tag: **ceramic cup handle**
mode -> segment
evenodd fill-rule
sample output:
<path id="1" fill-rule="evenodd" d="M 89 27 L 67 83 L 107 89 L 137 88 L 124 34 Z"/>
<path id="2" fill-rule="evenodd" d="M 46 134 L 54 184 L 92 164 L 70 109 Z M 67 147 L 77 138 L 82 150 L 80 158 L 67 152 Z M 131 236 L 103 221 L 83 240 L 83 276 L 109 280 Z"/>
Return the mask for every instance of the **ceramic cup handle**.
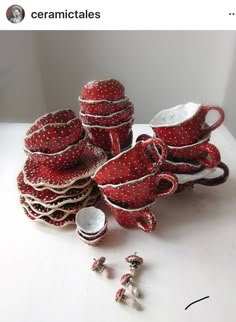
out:
<path id="1" fill-rule="evenodd" d="M 221 162 L 220 162 L 217 167 L 223 170 L 223 174 L 220 175 L 220 176 L 213 178 L 204 178 L 197 180 L 197 182 L 195 183 L 208 186 L 214 186 L 222 184 L 228 179 L 229 175 L 229 169 L 227 165 L 225 163 Z"/>
<path id="2" fill-rule="evenodd" d="M 150 232 L 153 231 L 156 227 L 156 219 L 154 215 L 151 211 L 150 209 L 147 209 L 143 211 L 142 215 L 138 218 L 137 219 L 137 227 L 141 229 L 146 232 Z"/>
<path id="3" fill-rule="evenodd" d="M 157 173 L 156 178 L 156 185 L 157 189 L 160 182 L 160 180 L 165 180 L 171 183 L 171 184 L 170 188 L 164 189 L 157 191 L 156 196 L 158 198 L 160 198 L 172 195 L 177 189 L 178 187 L 178 181 L 177 177 L 173 174 L 169 173 Z"/>
<path id="4" fill-rule="evenodd" d="M 144 149 L 149 146 L 151 147 L 151 150 L 153 152 L 148 154 L 153 158 L 154 162 L 154 165 L 155 169 L 159 167 L 166 159 L 167 155 L 167 149 L 166 145 L 161 139 L 157 138 L 151 138 L 143 142 L 143 145 Z M 157 149 L 158 148 L 162 149 L 161 150 L 161 155 Z M 151 166 L 153 169 L 153 164 Z"/>
<path id="5" fill-rule="evenodd" d="M 199 151 L 200 151 L 199 155 L 198 160 L 201 164 L 208 168 L 213 168 L 217 166 L 220 163 L 221 159 L 220 153 L 219 151 L 213 144 L 209 143 L 204 143 L 199 146 Z"/>
<path id="6" fill-rule="evenodd" d="M 145 141 L 153 137 L 149 136 L 151 135 L 146 134 L 142 134 L 138 136 L 136 140 L 136 142 L 143 141 Z"/>
<path id="7" fill-rule="evenodd" d="M 111 142 L 111 151 L 113 155 L 114 156 L 118 155 L 120 152 L 120 144 L 119 137 L 116 131 L 114 130 L 110 130 L 109 133 L 110 138 Z"/>
<path id="8" fill-rule="evenodd" d="M 202 106 L 202 110 L 204 111 L 205 117 L 209 111 L 214 110 L 218 112 L 219 116 L 218 120 L 213 124 L 207 128 L 205 129 L 203 129 L 203 135 L 209 134 L 209 133 L 217 128 L 223 123 L 225 116 L 223 109 L 217 106 Z"/>

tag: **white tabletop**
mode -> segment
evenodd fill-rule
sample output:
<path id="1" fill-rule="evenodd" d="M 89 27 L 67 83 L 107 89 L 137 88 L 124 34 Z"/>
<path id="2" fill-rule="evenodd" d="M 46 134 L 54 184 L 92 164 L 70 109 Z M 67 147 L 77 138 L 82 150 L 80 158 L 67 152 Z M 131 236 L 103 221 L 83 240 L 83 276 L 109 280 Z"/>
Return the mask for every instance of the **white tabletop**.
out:
<path id="1" fill-rule="evenodd" d="M 88 246 L 82 243 L 71 226 L 63 229 L 52 228 L 39 223 L 32 222 L 25 216 L 18 200 L 19 196 L 16 186 L 16 178 L 26 158 L 22 148 L 24 135 L 29 124 L 0 124 L 1 209 L 0 240 L 1 259 L 0 264 L 0 322 L 76 322 L 92 321 L 113 322 L 120 321 L 203 322 L 235 322 L 236 278 L 235 270 L 236 264 L 236 141 L 223 125 L 213 133 L 211 141 L 219 148 L 223 161 L 230 167 L 230 177 L 225 184 L 214 187 L 196 185 L 193 191 L 186 191 L 158 201 L 153 209 L 158 221 L 158 229 L 150 234 L 134 229 L 125 229 L 119 226 L 108 211 L 109 232 L 101 245 L 97 247 Z M 140 300 L 143 310 L 139 312 L 114 301 L 115 292 L 120 286 L 119 279 L 122 274 L 128 272 L 128 266 L 123 258 L 136 251 L 144 258 L 144 264 L 137 278 L 137 283 L 144 295 Z M 101 256 L 107 257 L 107 264 L 113 269 L 114 279 L 108 280 L 89 270 L 94 258 Z M 147 125 L 134 125 L 134 135 L 151 132 Z M 206 296 L 210 297 L 193 305 L 185 310 L 186 305 Z"/>

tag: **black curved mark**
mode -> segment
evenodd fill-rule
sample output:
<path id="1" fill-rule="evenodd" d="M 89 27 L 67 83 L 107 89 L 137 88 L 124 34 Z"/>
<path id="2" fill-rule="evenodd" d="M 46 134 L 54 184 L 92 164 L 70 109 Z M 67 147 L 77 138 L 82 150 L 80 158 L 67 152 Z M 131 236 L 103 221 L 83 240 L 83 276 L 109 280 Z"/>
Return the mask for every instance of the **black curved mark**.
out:
<path id="1" fill-rule="evenodd" d="M 200 299 L 193 302 L 188 305 L 185 309 L 186 310 L 193 304 L 208 298 L 210 297 L 208 296 L 205 297 Z"/>

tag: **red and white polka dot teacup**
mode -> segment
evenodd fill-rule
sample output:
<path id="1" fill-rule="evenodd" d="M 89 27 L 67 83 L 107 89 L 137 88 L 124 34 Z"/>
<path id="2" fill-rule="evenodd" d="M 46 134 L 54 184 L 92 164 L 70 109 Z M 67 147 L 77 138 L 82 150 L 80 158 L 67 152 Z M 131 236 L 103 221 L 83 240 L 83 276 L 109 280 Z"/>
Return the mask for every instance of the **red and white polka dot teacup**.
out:
<path id="1" fill-rule="evenodd" d="M 205 137 L 205 138 L 201 140 L 194 144 L 178 147 L 167 145 L 168 153 L 170 156 L 187 160 L 194 160 L 196 161 L 205 167 L 209 168 L 213 168 L 217 166 L 221 160 L 221 156 L 219 151 L 216 147 L 216 146 L 208 142 L 210 138 L 209 137 Z"/>
<path id="2" fill-rule="evenodd" d="M 104 196 L 105 201 L 115 218 L 119 225 L 129 228 L 137 228 L 141 229 L 145 232 L 149 232 L 153 231 L 156 227 L 156 219 L 154 215 L 149 208 L 154 204 L 152 203 L 144 207 L 133 209 L 119 205 L 119 204 L 112 201 L 108 198 Z"/>
<path id="3" fill-rule="evenodd" d="M 210 134 L 210 132 L 214 130 L 220 126 L 224 120 L 224 112 L 221 107 L 215 106 L 205 106 L 200 104 L 192 103 L 188 103 L 186 104 L 177 106 L 169 109 L 163 110 L 160 112 L 151 120 L 150 125 L 155 133 L 157 137 L 161 138 L 166 144 L 173 146 L 183 146 L 192 144 L 198 141 L 202 137 Z M 205 122 L 206 116 L 208 112 L 213 110 L 217 111 L 219 115 L 218 120 L 213 124 L 209 126 Z"/>
<path id="4" fill-rule="evenodd" d="M 123 152 L 109 160 L 97 169 L 93 177 L 97 184 L 103 185 L 108 184 L 118 184 L 137 179 L 144 176 L 149 174 L 154 171 L 159 169 L 160 165 L 163 163 L 166 158 L 167 152 L 166 146 L 163 141 L 157 138 L 151 138 L 146 141 L 137 142 L 135 146 Z M 156 145 L 161 151 L 160 156 L 157 152 Z M 150 151 L 152 152 L 150 156 Z"/>
<path id="5" fill-rule="evenodd" d="M 202 167 L 213 168 L 217 166 L 221 160 L 220 152 L 213 144 L 209 143 L 210 137 L 211 136 L 207 136 L 195 143 L 195 144 L 177 147 L 175 146 L 166 145 L 168 154 L 168 158 L 174 157 L 179 161 L 171 162 L 166 159 L 161 166 L 161 170 L 173 172 L 178 173 L 189 173 L 197 171 L 201 169 Z M 141 134 L 136 141 L 145 141 L 150 139 L 150 136 L 146 134 Z M 189 163 L 194 162 L 194 165 Z M 158 155 L 158 149 L 157 152 Z"/>
<path id="6" fill-rule="evenodd" d="M 169 173 L 164 173 L 154 172 L 145 176 L 134 180 L 119 184 L 115 184 L 99 185 L 98 186 L 103 193 L 105 195 L 113 201 L 118 202 L 122 204 L 130 207 L 135 208 L 143 207 L 148 204 L 155 201 L 156 199 L 165 197 L 173 194 L 176 190 L 178 185 L 178 181 L 176 176 Z M 167 189 L 159 189 L 159 183 L 164 180 L 167 181 L 171 186 Z"/>

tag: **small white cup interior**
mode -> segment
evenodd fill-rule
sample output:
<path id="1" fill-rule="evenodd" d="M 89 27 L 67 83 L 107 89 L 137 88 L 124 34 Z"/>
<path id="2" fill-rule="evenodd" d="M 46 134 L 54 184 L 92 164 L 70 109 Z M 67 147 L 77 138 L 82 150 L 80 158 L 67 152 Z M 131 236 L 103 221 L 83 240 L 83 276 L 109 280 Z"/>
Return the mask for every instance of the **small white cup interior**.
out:
<path id="1" fill-rule="evenodd" d="M 104 227 L 105 223 L 105 215 L 103 211 L 95 207 L 91 206 L 92 207 L 87 207 L 82 209 L 77 213 L 76 217 L 76 221 L 77 229 L 87 233 L 95 233 L 99 231 Z"/>

